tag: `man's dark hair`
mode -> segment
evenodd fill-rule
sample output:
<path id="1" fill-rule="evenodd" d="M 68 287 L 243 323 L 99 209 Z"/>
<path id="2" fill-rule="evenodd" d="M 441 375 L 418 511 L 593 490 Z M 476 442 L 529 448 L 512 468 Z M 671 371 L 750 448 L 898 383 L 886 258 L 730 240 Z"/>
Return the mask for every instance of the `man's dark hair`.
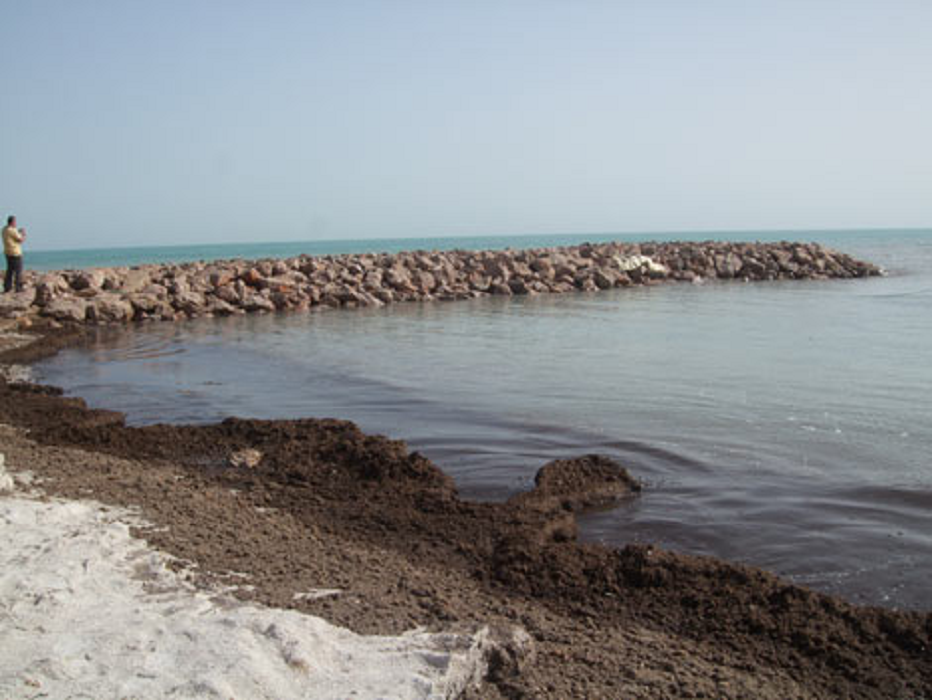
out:
<path id="1" fill-rule="evenodd" d="M 15 222 L 16 218 L 14 215 L 9 215 L 7 221 L 7 225 L 11 225 Z"/>

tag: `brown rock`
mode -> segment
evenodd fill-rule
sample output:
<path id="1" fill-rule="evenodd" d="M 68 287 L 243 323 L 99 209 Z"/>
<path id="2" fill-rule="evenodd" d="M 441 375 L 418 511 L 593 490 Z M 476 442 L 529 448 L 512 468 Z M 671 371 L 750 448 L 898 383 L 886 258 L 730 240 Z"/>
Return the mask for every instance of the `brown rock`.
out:
<path id="1" fill-rule="evenodd" d="M 142 294 L 140 295 L 134 296 L 129 300 L 135 310 L 144 314 L 152 313 L 161 307 L 162 301 L 154 295 Z"/>
<path id="2" fill-rule="evenodd" d="M 228 269 L 220 269 L 211 273 L 209 278 L 211 285 L 215 288 L 223 287 L 232 284 L 236 277 L 233 271 Z"/>
<path id="3" fill-rule="evenodd" d="M 184 312 L 189 315 L 197 315 L 202 312 L 205 304 L 203 295 L 197 293 L 188 291 L 182 291 L 176 294 L 172 301 L 172 305 L 176 310 Z"/>
<path id="4" fill-rule="evenodd" d="M 404 267 L 396 266 L 389 269 L 385 272 L 384 278 L 388 285 L 395 289 L 406 291 L 413 289 L 409 273 Z"/>
<path id="5" fill-rule="evenodd" d="M 424 270 L 417 270 L 412 276 L 412 282 L 419 291 L 426 293 L 432 292 L 436 288 L 437 284 L 435 277 L 431 272 Z"/>
<path id="6" fill-rule="evenodd" d="M 253 292 L 249 292 L 243 295 L 242 308 L 249 312 L 274 311 L 276 308 L 274 302 L 269 298 Z"/>
<path id="7" fill-rule="evenodd" d="M 471 271 L 467 277 L 467 284 L 469 288 L 485 292 L 488 291 L 492 279 L 478 271 Z"/>
<path id="8" fill-rule="evenodd" d="M 524 279 L 517 277 L 512 277 L 507 284 L 513 294 L 520 295 L 528 294 L 529 289 Z"/>
<path id="9" fill-rule="evenodd" d="M 104 273 L 99 270 L 83 270 L 75 273 L 69 281 L 70 286 L 73 290 L 78 291 L 89 289 L 97 290 L 102 287 L 105 277 Z"/>
<path id="10" fill-rule="evenodd" d="M 742 266 L 742 262 L 740 258 L 731 252 L 720 255 L 716 255 L 714 259 L 718 278 L 729 279 L 736 277 Z"/>
<path id="11" fill-rule="evenodd" d="M 228 304 L 237 305 L 241 302 L 241 296 L 240 294 L 234 285 L 228 284 L 217 288 L 214 292 L 214 296 L 218 299 Z"/>
<path id="12" fill-rule="evenodd" d="M 135 310 L 132 303 L 120 295 L 112 293 L 101 293 L 92 304 L 87 307 L 87 313 L 96 316 L 97 321 L 101 323 L 123 323 L 133 320 Z"/>
<path id="13" fill-rule="evenodd" d="M 240 279 L 247 285 L 251 287 L 257 287 L 263 279 L 263 276 L 257 268 L 253 267 L 246 270 L 240 275 Z"/>
<path id="14" fill-rule="evenodd" d="M 141 290 L 152 282 L 150 270 L 142 268 L 129 269 L 123 276 L 120 288 L 124 293 L 133 293 Z"/>
<path id="15" fill-rule="evenodd" d="M 17 318 L 26 312 L 33 302 L 35 295 L 29 292 L 11 293 L 0 295 L 0 318 Z"/>
<path id="16" fill-rule="evenodd" d="M 542 280 L 547 281 L 553 280 L 555 277 L 555 269 L 549 259 L 545 258 L 540 258 L 530 262 L 530 268 L 538 274 Z"/>
<path id="17" fill-rule="evenodd" d="M 492 260 L 487 263 L 484 268 L 485 275 L 499 282 L 507 282 L 511 275 L 511 273 L 505 261 L 506 260 L 501 259 Z"/>
<path id="18" fill-rule="evenodd" d="M 51 301 L 42 310 L 42 315 L 64 323 L 84 323 L 86 318 L 87 302 L 77 298 L 59 298 Z"/>
<path id="19" fill-rule="evenodd" d="M 612 274 L 597 268 L 593 273 L 592 279 L 598 288 L 602 290 L 610 289 L 615 286 L 616 277 Z"/>
<path id="20" fill-rule="evenodd" d="M 143 288 L 140 293 L 144 295 L 148 295 L 160 299 L 167 299 L 169 292 L 165 286 L 156 283 L 152 283 Z"/>
<path id="21" fill-rule="evenodd" d="M 242 310 L 231 304 L 219 298 L 215 297 L 207 301 L 205 311 L 209 314 L 217 316 L 227 316 L 244 313 Z"/>
<path id="22" fill-rule="evenodd" d="M 395 296 L 391 289 L 387 289 L 382 288 L 374 291 L 373 295 L 385 304 L 389 304 L 395 302 Z"/>
<path id="23" fill-rule="evenodd" d="M 383 272 L 380 270 L 374 269 L 367 272 L 364 278 L 363 283 L 365 287 L 371 290 L 379 289 L 382 287 L 383 277 Z"/>
<path id="24" fill-rule="evenodd" d="M 744 261 L 739 274 L 744 277 L 752 279 L 762 279 L 766 273 L 766 265 L 753 256 L 749 256 Z"/>

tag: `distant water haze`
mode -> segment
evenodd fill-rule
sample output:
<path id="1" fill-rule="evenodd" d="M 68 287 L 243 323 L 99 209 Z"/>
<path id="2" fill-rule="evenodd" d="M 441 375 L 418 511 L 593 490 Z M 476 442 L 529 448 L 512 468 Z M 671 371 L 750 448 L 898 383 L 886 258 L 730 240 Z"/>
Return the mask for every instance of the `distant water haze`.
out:
<path id="1" fill-rule="evenodd" d="M 0 215 L 15 213 L 29 230 L 31 249 L 134 244 L 418 236 L 523 231 L 780 227 L 928 226 L 932 221 L 932 132 L 929 128 L 932 4 L 922 0 L 826 0 L 819 2 L 604 2 L 433 2 L 422 0 L 263 3 L 96 0 L 92 2 L 4 2 L 1 16 L 8 65 L 0 76 L 4 167 L 0 169 Z"/>
<path id="2" fill-rule="evenodd" d="M 592 451 L 613 456 L 647 484 L 639 498 L 583 519 L 584 537 L 614 545 L 649 541 L 684 552 L 713 555 L 763 566 L 815 588 L 869 604 L 932 609 L 932 528 L 928 527 L 932 504 L 932 370 L 927 349 L 932 346 L 932 231 L 840 231 L 694 235 L 699 238 L 816 240 L 887 268 L 889 277 L 827 282 L 669 284 L 596 293 L 389 306 L 385 308 L 193 321 L 103 332 L 90 348 L 68 350 L 36 367 L 41 379 L 87 399 L 91 405 L 125 411 L 131 423 L 216 421 L 231 415 L 269 418 L 306 416 L 350 418 L 365 430 L 403 439 L 455 477 L 463 496 L 498 500 L 530 486 L 536 469 L 548 460 Z M 556 245 L 574 238 L 510 239 L 512 247 Z M 406 242 L 405 248 L 437 248 L 439 238 Z M 461 239 L 448 247 L 478 247 Z"/>
<path id="3" fill-rule="evenodd" d="M 329 255 L 371 253 L 393 253 L 415 250 L 467 250 L 514 249 L 577 245 L 586 242 L 628 241 L 632 242 L 684 240 L 781 241 L 820 241 L 843 247 L 853 240 L 892 237 L 923 237 L 932 231 L 917 229 L 866 229 L 847 231 L 803 230 L 777 230 L 657 232 L 601 232 L 536 235 L 441 236 L 426 238 L 380 238 L 207 244 L 187 245 L 133 246 L 28 251 L 26 262 L 28 268 L 40 271 L 169 263 L 182 263 L 230 259 L 282 258 L 301 255 Z"/>

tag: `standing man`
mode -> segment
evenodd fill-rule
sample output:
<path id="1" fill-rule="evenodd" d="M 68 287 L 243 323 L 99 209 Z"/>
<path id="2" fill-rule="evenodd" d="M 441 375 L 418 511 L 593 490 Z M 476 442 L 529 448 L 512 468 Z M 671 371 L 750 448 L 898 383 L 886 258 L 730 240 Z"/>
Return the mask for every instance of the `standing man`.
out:
<path id="1" fill-rule="evenodd" d="M 27 236 L 24 228 L 21 232 L 16 229 L 16 216 L 8 216 L 7 225 L 2 231 L 4 252 L 6 257 L 7 266 L 4 282 L 4 293 L 10 292 L 14 285 L 17 292 L 23 291 L 22 274 L 22 254 L 21 245 Z"/>

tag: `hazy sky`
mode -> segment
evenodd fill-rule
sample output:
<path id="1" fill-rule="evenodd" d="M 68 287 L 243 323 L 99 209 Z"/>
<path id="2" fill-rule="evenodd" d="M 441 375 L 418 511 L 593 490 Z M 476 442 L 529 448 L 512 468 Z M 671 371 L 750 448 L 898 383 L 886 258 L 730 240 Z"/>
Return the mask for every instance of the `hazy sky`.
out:
<path id="1" fill-rule="evenodd" d="M 759 1 L 423 0 L 251 2 L 195 0 L 0 0 L 3 57 L 0 69 L 0 208 L 28 227 L 32 249 L 247 241 L 530 233 L 932 226 L 932 1 Z"/>

